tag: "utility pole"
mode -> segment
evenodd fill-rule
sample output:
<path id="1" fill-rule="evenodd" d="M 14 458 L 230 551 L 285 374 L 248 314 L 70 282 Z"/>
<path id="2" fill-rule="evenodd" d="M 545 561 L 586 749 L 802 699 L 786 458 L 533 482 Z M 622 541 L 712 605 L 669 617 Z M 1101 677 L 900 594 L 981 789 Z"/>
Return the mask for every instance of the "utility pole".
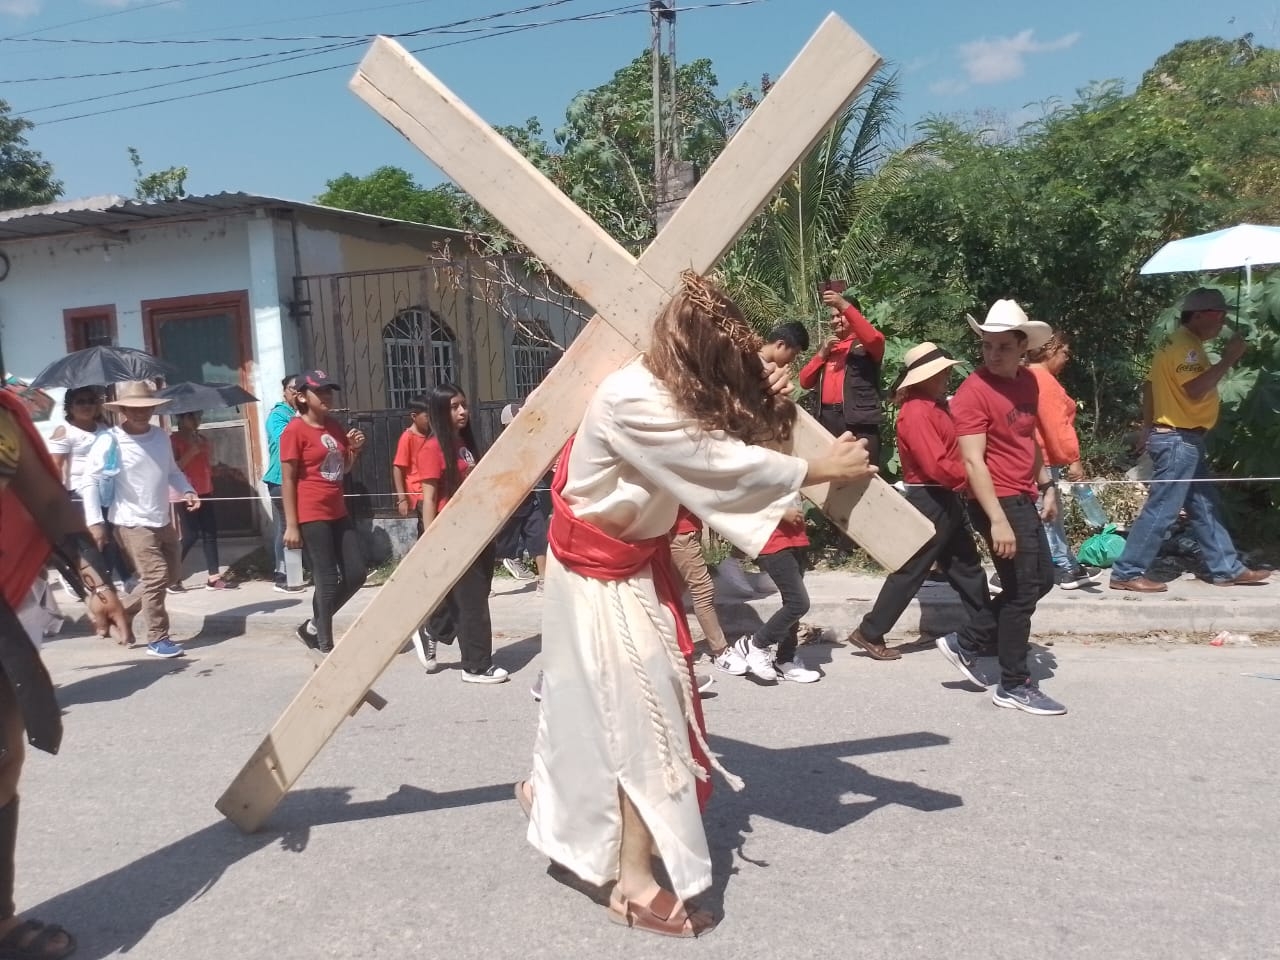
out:
<path id="1" fill-rule="evenodd" d="M 652 86 L 654 125 L 654 158 L 653 187 L 655 228 L 659 231 L 697 182 L 698 173 L 693 164 L 681 160 L 677 80 L 676 41 L 676 0 L 650 0 Z M 667 41 L 667 74 L 665 86 L 662 68 L 664 29 Z"/>

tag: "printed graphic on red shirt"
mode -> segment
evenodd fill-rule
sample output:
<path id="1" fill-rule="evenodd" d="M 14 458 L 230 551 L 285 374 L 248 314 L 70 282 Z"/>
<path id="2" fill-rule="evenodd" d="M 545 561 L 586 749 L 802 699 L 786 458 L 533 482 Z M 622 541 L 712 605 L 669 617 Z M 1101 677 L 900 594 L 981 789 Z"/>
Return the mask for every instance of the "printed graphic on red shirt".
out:
<path id="1" fill-rule="evenodd" d="M 299 523 L 339 519 L 347 515 L 343 491 L 346 450 L 346 438 L 340 426 L 333 420 L 327 420 L 323 427 L 315 427 L 299 416 L 289 422 L 280 437 L 280 462 L 294 464 L 297 487 L 297 519 Z"/>
<path id="2" fill-rule="evenodd" d="M 418 468 L 422 483 L 430 481 L 434 484 L 436 513 L 442 510 L 457 489 L 444 490 L 445 460 L 438 438 L 430 437 L 423 445 L 419 454 Z M 469 448 L 459 445 L 456 451 L 456 461 L 459 486 L 475 463 L 475 456 Z"/>
<path id="3" fill-rule="evenodd" d="M 984 368 L 974 372 L 962 383 L 950 405 L 958 437 L 986 434 L 986 462 L 997 496 L 1004 497 L 1036 492 L 1034 466 L 1037 448 L 1035 434 L 1039 392 L 1035 377 L 1024 368 L 1014 378 L 1005 378 L 994 375 Z"/>

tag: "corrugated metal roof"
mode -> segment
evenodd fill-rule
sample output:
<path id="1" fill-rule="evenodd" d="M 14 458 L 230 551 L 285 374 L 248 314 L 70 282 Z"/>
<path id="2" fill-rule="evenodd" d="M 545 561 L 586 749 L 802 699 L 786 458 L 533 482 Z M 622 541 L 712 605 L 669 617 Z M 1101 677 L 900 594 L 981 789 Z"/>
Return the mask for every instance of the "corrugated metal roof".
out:
<path id="1" fill-rule="evenodd" d="M 463 236 L 464 231 L 333 208 L 317 204 L 236 192 L 225 192 L 207 196 L 191 196 L 169 201 L 139 201 L 115 195 L 108 195 L 0 212 L 0 242 L 97 230 L 117 232 L 159 221 L 200 219 L 263 208 L 286 210 L 308 210 L 370 223 Z"/>

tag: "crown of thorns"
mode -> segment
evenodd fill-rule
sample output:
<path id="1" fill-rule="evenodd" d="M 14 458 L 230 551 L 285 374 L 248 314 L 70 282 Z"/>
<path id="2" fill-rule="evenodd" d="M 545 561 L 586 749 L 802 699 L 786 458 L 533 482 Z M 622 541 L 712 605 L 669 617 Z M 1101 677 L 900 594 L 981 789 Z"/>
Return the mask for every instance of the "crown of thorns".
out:
<path id="1" fill-rule="evenodd" d="M 696 309 L 710 316 L 735 346 L 744 351 L 757 352 L 763 347 L 763 339 L 746 324 L 725 292 L 711 281 L 691 270 L 686 270 L 681 275 L 681 290 L 688 302 Z"/>

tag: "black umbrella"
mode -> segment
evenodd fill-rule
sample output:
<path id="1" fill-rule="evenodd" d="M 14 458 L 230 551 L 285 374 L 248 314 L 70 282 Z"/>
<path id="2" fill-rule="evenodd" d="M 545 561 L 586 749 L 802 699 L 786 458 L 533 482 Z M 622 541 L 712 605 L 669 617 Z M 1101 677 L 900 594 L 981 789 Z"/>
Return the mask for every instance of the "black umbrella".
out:
<path id="1" fill-rule="evenodd" d="M 180 375 L 176 367 L 143 351 L 130 348 L 109 346 L 96 346 L 71 353 L 47 366 L 30 384 L 35 388 L 65 388 L 70 389 L 160 378 L 172 379 Z"/>
<path id="2" fill-rule="evenodd" d="M 172 401 L 162 412 L 166 415 L 177 415 L 191 412 L 230 407 L 237 407 L 243 404 L 258 402 L 257 398 L 237 385 L 233 384 L 183 382 L 171 385 L 157 392 L 156 396 Z"/>

